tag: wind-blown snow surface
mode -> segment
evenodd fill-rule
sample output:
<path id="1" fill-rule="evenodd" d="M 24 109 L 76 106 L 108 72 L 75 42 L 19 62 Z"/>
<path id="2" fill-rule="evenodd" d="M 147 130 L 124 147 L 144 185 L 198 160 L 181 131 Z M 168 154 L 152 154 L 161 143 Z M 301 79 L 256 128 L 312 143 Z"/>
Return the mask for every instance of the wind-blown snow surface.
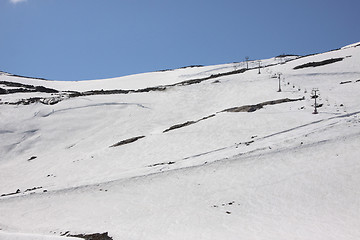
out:
<path id="1" fill-rule="evenodd" d="M 0 88 L 11 89 L 6 82 L 13 82 L 56 89 L 62 92 L 56 94 L 33 92 L 0 95 L 0 190 L 0 239 L 21 239 L 19 233 L 59 236 L 68 231 L 72 234 L 106 232 L 114 239 L 270 239 L 278 240 L 301 239 L 360 239 L 360 149 L 360 93 L 360 48 L 355 44 L 338 50 L 300 58 L 270 59 L 262 61 L 261 75 L 257 73 L 258 62 L 250 62 L 250 69 L 242 73 L 224 74 L 245 67 L 244 63 L 188 68 L 129 76 L 115 79 L 77 82 L 46 81 L 12 76 L 8 74 L 0 75 Z M 134 90 L 165 85 L 165 90 L 119 94 L 85 95 L 68 98 L 67 91 L 113 90 L 118 89 Z M 298 99 L 302 100 L 266 106 L 253 112 L 222 112 L 226 109 L 281 99 Z M 11 105 L 21 99 L 33 97 L 48 98 L 63 94 L 63 100 L 52 106 L 39 103 Z M 345 58 L 341 61 L 321 66 L 293 70 L 294 67 L 311 62 L 319 62 L 333 58 Z M 319 115 L 312 114 L 314 101 L 310 96 L 313 88 L 319 88 Z M 214 77 L 189 85 L 173 85 L 179 82 L 210 77 Z M 111 148 L 119 142 L 141 136 L 137 141 Z M 281 84 L 282 91 L 278 92 L 276 73 L 282 73 Z M 167 132 L 170 127 L 188 122 L 193 123 Z"/>

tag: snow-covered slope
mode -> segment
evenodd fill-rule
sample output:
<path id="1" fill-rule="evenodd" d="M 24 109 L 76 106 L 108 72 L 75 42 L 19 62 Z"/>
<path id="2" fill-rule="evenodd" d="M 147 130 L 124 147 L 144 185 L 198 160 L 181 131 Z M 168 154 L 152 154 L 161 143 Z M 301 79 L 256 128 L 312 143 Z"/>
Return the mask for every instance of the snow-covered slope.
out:
<path id="1" fill-rule="evenodd" d="M 17 239 L 20 235 L 1 232 L 51 235 L 58 236 L 71 234 L 108 232 L 113 239 L 326 239 L 360 239 L 360 192 L 358 185 L 360 178 L 359 150 L 360 136 L 360 46 L 354 44 L 335 51 L 303 57 L 292 56 L 262 60 L 260 75 L 257 61 L 250 62 L 248 71 L 244 62 L 212 66 L 187 68 L 135 75 L 112 79 L 74 82 L 48 81 L 0 74 L 0 222 L 0 239 Z M 313 88 L 317 88 L 320 95 L 317 99 L 319 114 L 312 114 L 314 101 L 311 97 Z M 278 92 L 278 73 L 282 92 Z"/>

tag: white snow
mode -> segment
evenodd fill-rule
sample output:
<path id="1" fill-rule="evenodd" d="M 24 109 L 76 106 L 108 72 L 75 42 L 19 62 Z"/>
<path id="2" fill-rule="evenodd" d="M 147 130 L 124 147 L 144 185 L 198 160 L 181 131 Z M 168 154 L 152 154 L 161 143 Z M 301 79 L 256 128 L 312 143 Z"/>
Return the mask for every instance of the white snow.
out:
<path id="1" fill-rule="evenodd" d="M 138 74 L 108 79 L 104 79 L 83 81 L 59 81 L 39 80 L 35 79 L 2 75 L 2 81 L 15 81 L 23 84 L 40 85 L 64 91 L 70 90 L 77 91 L 103 90 L 122 89 L 126 90 L 131 89 L 135 89 L 133 90 L 164 85 L 169 85 L 184 81 L 191 79 L 208 77 L 214 74 L 224 73 L 247 67 L 243 61 L 239 63 L 234 63 L 210 66 L 196 67 L 189 67 L 171 70 L 147 73 Z M 269 59 L 261 60 L 261 66 L 266 66 L 280 62 L 288 61 L 297 57 L 286 57 L 277 59 L 273 58 Z M 257 61 L 249 61 L 249 68 L 258 66 Z"/>
<path id="2" fill-rule="evenodd" d="M 12 233 L 7 233 L 0 231 L 0 239 L 3 240 L 69 240 L 73 239 L 73 240 L 77 239 L 78 240 L 82 238 L 67 237 L 63 236 L 64 237 L 58 236 L 47 235 L 31 234 Z"/>
<path id="3" fill-rule="evenodd" d="M 270 239 L 278 240 L 299 239 L 360 239 L 360 164 L 359 160 L 360 128 L 360 49 L 354 45 L 334 51 L 301 58 L 293 57 L 283 61 L 275 58 L 263 60 L 260 75 L 255 61 L 250 62 L 250 71 L 207 80 L 193 85 L 168 87 L 165 91 L 106 95 L 97 95 L 68 98 L 65 92 L 53 95 L 46 93 L 20 93 L 0 95 L 1 103 L 12 102 L 31 97 L 54 97 L 65 93 L 62 101 L 53 105 L 34 103 L 27 105 L 0 104 L 0 195 L 5 194 L 0 199 L 0 239 L 24 239 L 22 233 L 43 235 L 39 239 L 48 239 L 45 235 L 57 236 L 69 230 L 71 234 L 108 232 L 113 239 Z M 235 63 L 213 66 L 187 68 L 161 72 L 147 73 L 111 79 L 73 82 L 48 81 L 0 75 L 0 80 L 56 89 L 78 91 L 126 89 L 141 89 L 175 84 L 187 80 L 202 78 L 243 68 L 245 63 Z M 285 98 L 297 99 L 305 96 L 304 100 L 265 106 L 254 112 L 221 112 L 225 109 Z M 295 66 L 311 62 L 318 62 L 332 58 L 345 58 L 341 61 L 322 66 L 293 70 Z M 310 96 L 313 88 L 319 88 L 319 115 L 312 114 L 314 101 Z M 169 127 L 189 121 L 196 121 L 213 114 L 214 116 L 190 125 L 163 133 Z M 116 143 L 136 136 L 146 136 L 135 142 L 115 147 L 109 147 Z M 278 80 L 272 77 L 278 72 L 282 73 L 281 83 L 282 91 L 278 92 Z"/>

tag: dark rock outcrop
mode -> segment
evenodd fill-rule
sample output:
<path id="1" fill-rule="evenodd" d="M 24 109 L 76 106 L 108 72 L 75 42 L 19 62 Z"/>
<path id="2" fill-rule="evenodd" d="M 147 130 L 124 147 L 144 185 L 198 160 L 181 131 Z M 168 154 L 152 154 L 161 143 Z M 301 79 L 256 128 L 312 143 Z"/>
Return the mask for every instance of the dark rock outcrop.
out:
<path id="1" fill-rule="evenodd" d="M 345 58 L 331 58 L 333 59 L 329 59 L 317 62 L 311 62 L 297 66 L 293 68 L 294 70 L 299 69 L 311 67 L 315 67 L 322 66 L 330 64 L 341 61 Z"/>
<path id="2" fill-rule="evenodd" d="M 127 144 L 134 142 L 140 139 L 146 137 L 144 136 L 139 136 L 131 138 L 124 140 L 123 140 L 110 146 L 111 147 L 116 147 Z"/>

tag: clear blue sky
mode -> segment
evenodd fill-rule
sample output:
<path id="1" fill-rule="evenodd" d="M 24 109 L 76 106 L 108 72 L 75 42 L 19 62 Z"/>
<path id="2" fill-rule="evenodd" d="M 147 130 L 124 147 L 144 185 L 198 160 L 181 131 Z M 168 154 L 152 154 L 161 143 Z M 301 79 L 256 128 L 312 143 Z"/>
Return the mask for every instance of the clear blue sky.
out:
<path id="1" fill-rule="evenodd" d="M 290 0 L 184 0 L 180 1 L 170 0 L 0 0 L 0 70 L 16 74 L 58 80 L 77 80 L 107 78 L 197 64 L 208 65 L 242 61 L 246 55 L 253 59 L 269 58 L 283 53 L 303 55 L 331 50 L 349 44 L 360 41 L 359 18 L 360 0 L 304 0 L 300 1 Z"/>

